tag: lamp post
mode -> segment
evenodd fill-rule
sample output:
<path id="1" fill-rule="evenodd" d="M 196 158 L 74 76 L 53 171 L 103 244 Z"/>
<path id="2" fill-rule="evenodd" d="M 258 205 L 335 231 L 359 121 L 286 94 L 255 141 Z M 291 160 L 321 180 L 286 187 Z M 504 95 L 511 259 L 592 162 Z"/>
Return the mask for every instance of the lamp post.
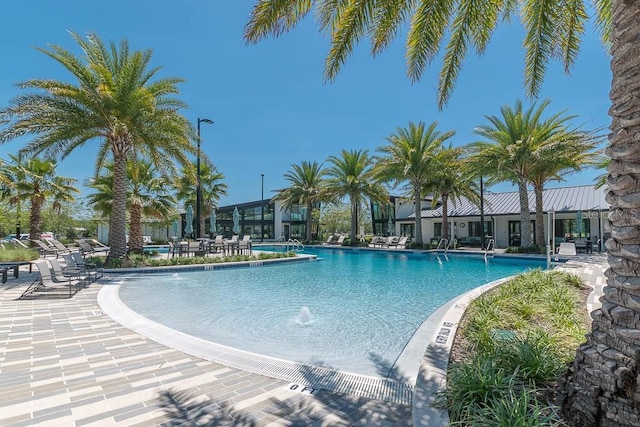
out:
<path id="1" fill-rule="evenodd" d="M 262 173 L 261 176 L 261 232 L 260 241 L 262 244 L 264 237 L 264 173 Z"/>
<path id="2" fill-rule="evenodd" d="M 197 178 L 196 201 L 196 226 L 195 235 L 196 239 L 201 237 L 200 223 L 201 219 L 201 201 L 202 197 L 200 171 L 201 138 L 200 133 L 200 124 L 203 123 L 211 124 L 215 123 L 211 120 L 206 118 L 202 119 L 197 117 L 197 151 L 196 168 Z"/>
<path id="3" fill-rule="evenodd" d="M 484 195 L 483 178 L 484 177 L 480 176 L 480 206 L 481 238 L 481 247 L 484 251 L 485 247 L 485 243 L 484 218 Z"/>

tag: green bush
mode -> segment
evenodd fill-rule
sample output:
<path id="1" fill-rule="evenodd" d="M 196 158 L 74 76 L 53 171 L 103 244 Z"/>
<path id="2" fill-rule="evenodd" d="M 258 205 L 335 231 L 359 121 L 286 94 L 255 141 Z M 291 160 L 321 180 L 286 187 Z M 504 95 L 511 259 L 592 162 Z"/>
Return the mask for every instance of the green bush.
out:
<path id="1" fill-rule="evenodd" d="M 467 355 L 466 359 L 450 364 L 446 388 L 437 394 L 435 406 L 449 411 L 452 425 L 505 426 L 549 426 L 562 425 L 555 408 L 539 401 L 538 397 L 548 395 L 556 378 L 575 354 L 575 350 L 583 340 L 589 326 L 584 314 L 584 297 L 581 291 L 584 285 L 578 277 L 567 273 L 535 270 L 519 275 L 475 299 L 466 311 L 456 338 L 456 343 L 461 343 L 460 352 Z"/>

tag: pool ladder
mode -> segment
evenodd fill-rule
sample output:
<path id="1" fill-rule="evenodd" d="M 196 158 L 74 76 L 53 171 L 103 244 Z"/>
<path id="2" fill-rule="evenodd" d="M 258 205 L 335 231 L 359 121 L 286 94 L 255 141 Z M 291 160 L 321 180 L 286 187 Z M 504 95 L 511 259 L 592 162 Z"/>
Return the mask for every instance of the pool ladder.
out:
<path id="1" fill-rule="evenodd" d="M 494 255 L 495 251 L 495 244 L 494 239 L 489 239 L 489 240 L 486 247 L 484 255 L 485 259 L 486 259 L 489 254 Z"/>
<path id="2" fill-rule="evenodd" d="M 299 240 L 295 239 L 289 239 L 286 244 L 286 252 L 293 251 L 297 252 L 301 252 L 304 251 L 304 246 Z"/>
<path id="3" fill-rule="evenodd" d="M 436 251 L 441 250 L 441 244 L 442 246 L 442 250 L 444 250 L 445 255 L 449 249 L 449 247 L 451 243 L 452 242 L 447 239 L 443 238 L 441 238 L 436 248 Z"/>

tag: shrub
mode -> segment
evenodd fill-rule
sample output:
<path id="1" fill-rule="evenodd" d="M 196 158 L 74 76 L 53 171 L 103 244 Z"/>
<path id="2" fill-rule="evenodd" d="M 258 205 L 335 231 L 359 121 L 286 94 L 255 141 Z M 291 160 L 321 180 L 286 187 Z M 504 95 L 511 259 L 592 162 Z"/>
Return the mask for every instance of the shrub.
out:
<path id="1" fill-rule="evenodd" d="M 33 249 L 17 249 L 12 249 L 0 250 L 0 262 L 17 262 L 32 261 L 38 259 L 39 255 L 37 251 Z"/>

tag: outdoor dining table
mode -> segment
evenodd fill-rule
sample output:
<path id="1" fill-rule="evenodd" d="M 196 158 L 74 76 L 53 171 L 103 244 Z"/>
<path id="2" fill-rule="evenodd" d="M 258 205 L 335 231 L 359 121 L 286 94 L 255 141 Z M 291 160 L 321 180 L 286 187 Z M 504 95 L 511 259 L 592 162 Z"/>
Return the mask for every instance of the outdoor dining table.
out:
<path id="1" fill-rule="evenodd" d="M 13 269 L 15 279 L 19 277 L 19 267 L 22 265 L 29 265 L 29 273 L 33 272 L 32 271 L 32 263 L 29 261 L 25 261 L 21 262 L 16 262 L 0 263 L 0 270 L 2 274 L 2 283 L 6 283 L 8 278 L 8 270 Z"/>
<path id="2" fill-rule="evenodd" d="M 240 242 L 237 240 L 225 240 L 224 242 L 225 246 L 224 250 L 226 251 L 224 252 L 228 252 L 231 254 L 239 253 L 239 246 Z"/>

